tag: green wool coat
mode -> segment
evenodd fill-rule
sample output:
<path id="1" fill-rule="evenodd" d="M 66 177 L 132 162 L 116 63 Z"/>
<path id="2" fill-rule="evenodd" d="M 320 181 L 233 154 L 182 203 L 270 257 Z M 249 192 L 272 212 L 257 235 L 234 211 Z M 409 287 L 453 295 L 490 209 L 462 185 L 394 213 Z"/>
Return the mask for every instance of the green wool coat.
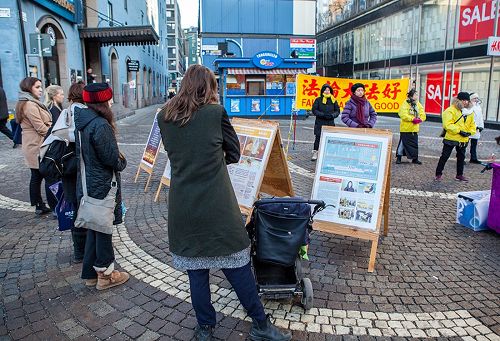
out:
<path id="1" fill-rule="evenodd" d="M 187 257 L 203 257 L 226 256 L 242 250 L 249 246 L 249 239 L 245 229 L 235 194 L 228 173 L 226 164 L 238 162 L 240 154 L 238 138 L 224 108 L 217 104 L 209 104 L 201 107 L 187 124 L 181 127 L 177 124 L 164 121 L 162 111 L 157 118 L 164 145 L 171 163 L 172 172 L 168 203 L 168 234 L 170 251 L 177 255 Z"/>

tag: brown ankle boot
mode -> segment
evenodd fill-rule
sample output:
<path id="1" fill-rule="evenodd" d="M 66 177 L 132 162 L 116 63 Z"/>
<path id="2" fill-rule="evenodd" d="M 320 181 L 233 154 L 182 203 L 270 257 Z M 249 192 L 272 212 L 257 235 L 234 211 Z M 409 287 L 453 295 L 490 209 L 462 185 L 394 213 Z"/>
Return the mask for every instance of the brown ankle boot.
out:
<path id="1" fill-rule="evenodd" d="M 110 275 L 105 275 L 104 272 L 98 272 L 97 271 L 98 277 L 96 288 L 98 290 L 104 290 L 124 283 L 128 280 L 130 276 L 127 272 L 122 272 L 115 270 L 113 270 Z"/>

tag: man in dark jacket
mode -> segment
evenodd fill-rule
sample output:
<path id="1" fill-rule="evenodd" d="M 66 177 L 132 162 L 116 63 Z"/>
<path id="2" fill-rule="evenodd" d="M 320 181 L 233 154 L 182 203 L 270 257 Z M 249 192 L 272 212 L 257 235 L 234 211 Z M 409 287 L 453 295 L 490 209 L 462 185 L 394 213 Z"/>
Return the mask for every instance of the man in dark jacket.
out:
<path id="1" fill-rule="evenodd" d="M 333 91 L 332 87 L 328 84 L 324 84 L 321 89 L 320 97 L 316 98 L 313 104 L 312 108 L 312 112 L 316 117 L 314 129 L 315 140 L 314 144 L 312 157 L 311 160 L 316 161 L 319 147 L 322 126 L 335 126 L 334 119 L 338 117 L 340 113 L 340 108 L 337 102 L 333 96 Z"/>
<path id="2" fill-rule="evenodd" d="M 10 140 L 13 140 L 13 135 L 11 131 L 6 126 L 9 115 L 8 110 L 6 95 L 2 87 L 0 87 L 0 132 L 1 132 L 7 136 Z"/>

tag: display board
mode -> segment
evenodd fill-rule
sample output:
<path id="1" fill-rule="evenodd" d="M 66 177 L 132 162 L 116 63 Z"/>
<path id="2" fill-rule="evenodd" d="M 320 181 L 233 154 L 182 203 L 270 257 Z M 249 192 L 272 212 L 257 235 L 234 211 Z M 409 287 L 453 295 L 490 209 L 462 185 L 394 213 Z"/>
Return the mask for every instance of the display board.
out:
<path id="1" fill-rule="evenodd" d="M 149 185 L 150 181 L 156 161 L 158 155 L 162 144 L 161 133 L 158 124 L 156 114 L 148 138 L 136 175 L 134 181 L 135 184 L 139 176 L 141 170 L 142 170 L 149 174 L 145 187 L 144 191 L 147 192 Z"/>
<path id="2" fill-rule="evenodd" d="M 259 198 L 261 193 L 277 196 L 294 196 L 291 178 L 281 140 L 278 123 L 273 121 L 233 118 L 232 123 L 239 139 L 241 156 L 238 163 L 228 165 L 228 173 L 242 213 L 249 214 L 255 201 Z M 153 201 L 157 201 L 163 185 L 170 186 L 170 161 L 167 159 L 167 164 L 157 191 Z"/>
<path id="3" fill-rule="evenodd" d="M 312 199 L 324 200 L 330 206 L 316 215 L 314 225 L 316 230 L 365 239 L 373 241 L 368 270 L 373 272 L 382 217 L 384 216 L 384 234 L 387 235 L 388 227 L 388 215 L 390 184 L 390 154 L 392 143 L 392 132 L 385 130 L 323 127 L 312 193 Z"/>

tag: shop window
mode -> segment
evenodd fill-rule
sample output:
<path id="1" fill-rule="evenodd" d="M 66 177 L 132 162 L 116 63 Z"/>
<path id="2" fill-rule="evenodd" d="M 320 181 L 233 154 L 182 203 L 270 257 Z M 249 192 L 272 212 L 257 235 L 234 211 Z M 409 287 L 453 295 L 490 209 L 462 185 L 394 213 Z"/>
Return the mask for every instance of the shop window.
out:
<path id="1" fill-rule="evenodd" d="M 254 96 L 265 95 L 265 85 L 266 79 L 264 75 L 254 76 L 255 75 L 250 75 L 246 77 L 246 83 L 247 95 Z"/>
<path id="2" fill-rule="evenodd" d="M 295 83 L 296 76 L 294 75 L 285 75 L 286 87 L 286 95 L 295 95 L 296 91 L 296 81 Z"/>
<path id="3" fill-rule="evenodd" d="M 245 75 L 227 75 L 226 79 L 226 83 L 227 95 L 245 95 Z"/>
<path id="4" fill-rule="evenodd" d="M 266 95 L 284 95 L 285 93 L 285 76 L 283 75 L 279 75 L 270 74 L 266 75 Z"/>

